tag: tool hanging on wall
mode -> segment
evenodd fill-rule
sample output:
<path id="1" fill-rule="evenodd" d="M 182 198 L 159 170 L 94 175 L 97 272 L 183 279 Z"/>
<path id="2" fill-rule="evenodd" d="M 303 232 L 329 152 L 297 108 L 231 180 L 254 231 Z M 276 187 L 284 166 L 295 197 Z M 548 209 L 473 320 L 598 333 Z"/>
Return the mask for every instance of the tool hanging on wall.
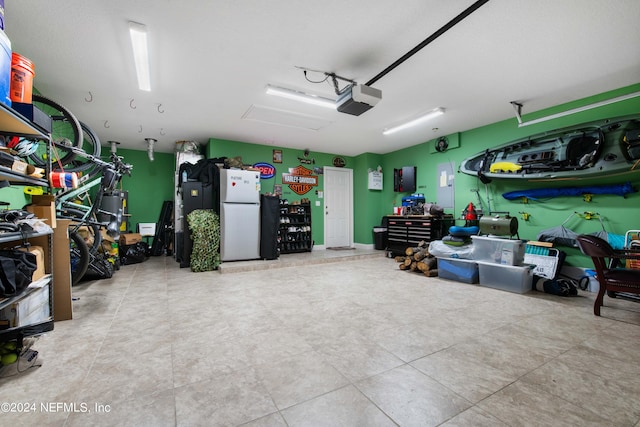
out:
<path id="1" fill-rule="evenodd" d="M 484 214 L 485 210 L 484 211 L 483 204 L 481 198 L 479 194 L 479 190 L 474 188 L 469 191 L 476 193 L 476 194 L 478 201 L 478 205 L 476 208 L 476 212 L 479 217 L 480 217 Z"/>
<path id="2" fill-rule="evenodd" d="M 586 211 L 581 214 L 577 213 L 577 212 L 575 213 L 583 217 L 584 219 L 589 220 L 596 218 L 600 219 L 599 214 L 600 213 Z"/>

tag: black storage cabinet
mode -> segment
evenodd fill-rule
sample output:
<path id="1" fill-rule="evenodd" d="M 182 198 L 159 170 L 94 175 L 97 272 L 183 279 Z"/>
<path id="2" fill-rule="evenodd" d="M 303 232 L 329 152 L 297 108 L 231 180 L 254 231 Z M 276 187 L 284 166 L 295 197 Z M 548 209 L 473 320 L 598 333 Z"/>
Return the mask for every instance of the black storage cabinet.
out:
<path id="1" fill-rule="evenodd" d="M 188 214 L 197 209 L 210 209 L 217 210 L 214 205 L 214 196 L 213 185 L 206 185 L 198 181 L 188 181 L 182 183 L 183 203 L 183 219 L 182 247 L 177 249 L 182 249 L 178 257 L 181 268 L 190 267 L 190 258 L 193 246 L 191 235 L 187 218 Z"/>
<path id="2" fill-rule="evenodd" d="M 422 241 L 429 242 L 440 239 L 447 234 L 449 227 L 454 224 L 452 215 L 445 215 L 441 217 L 427 216 L 387 216 L 388 231 L 387 242 L 387 250 L 393 255 L 404 255 L 406 247 L 415 247 Z"/>
<path id="3" fill-rule="evenodd" d="M 278 231 L 280 218 L 279 211 L 280 200 L 278 196 L 270 196 L 262 194 L 260 199 L 261 201 L 260 209 L 261 215 L 260 240 L 260 258 L 268 260 L 277 259 L 279 255 L 278 242 Z"/>

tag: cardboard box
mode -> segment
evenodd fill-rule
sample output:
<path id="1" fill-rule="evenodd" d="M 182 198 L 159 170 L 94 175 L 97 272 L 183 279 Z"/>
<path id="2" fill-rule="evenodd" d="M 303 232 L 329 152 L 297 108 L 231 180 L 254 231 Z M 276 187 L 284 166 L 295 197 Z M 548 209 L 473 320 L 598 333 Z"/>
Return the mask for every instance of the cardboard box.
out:
<path id="1" fill-rule="evenodd" d="M 34 166 L 19 160 L 14 160 L 12 167 L 11 166 L 12 171 L 26 175 L 29 175 L 35 171 L 35 167 Z"/>
<path id="2" fill-rule="evenodd" d="M 45 265 L 44 248 L 41 246 L 32 245 L 21 249 L 23 250 L 27 250 L 36 256 L 37 268 L 34 272 L 32 276 L 32 281 L 36 281 L 45 276 Z"/>
<path id="3" fill-rule="evenodd" d="M 131 245 L 142 241 L 142 235 L 139 233 L 124 233 L 126 234 L 121 234 L 120 237 L 119 244 L 122 245 Z"/>
<path id="4" fill-rule="evenodd" d="M 32 203 L 26 206 L 26 210 L 34 214 L 39 218 L 46 220 L 46 223 L 52 228 L 56 228 L 57 223 L 55 205 L 55 197 L 52 195 L 32 195 Z"/>
<path id="5" fill-rule="evenodd" d="M 112 256 L 118 256 L 118 247 L 119 245 L 114 238 L 110 236 L 104 228 L 101 228 L 102 243 L 101 248 L 103 252 Z"/>
<path id="6" fill-rule="evenodd" d="M 92 229 L 87 226 L 80 226 L 76 231 L 83 239 L 87 245 L 87 246 L 91 248 L 92 247 L 95 240 L 93 227 Z"/>
<path id="7" fill-rule="evenodd" d="M 71 274 L 70 246 L 68 228 L 72 221 L 67 219 L 59 219 L 52 238 L 53 256 L 52 270 L 53 278 L 53 295 L 54 321 L 60 321 L 72 319 L 73 317 Z M 30 239 L 33 244 L 37 244 L 46 248 L 48 247 L 48 235 Z M 45 270 L 51 263 L 52 254 L 45 250 Z"/>
<path id="8" fill-rule="evenodd" d="M 72 319 L 73 315 L 71 288 L 71 274 L 70 245 L 68 228 L 72 220 L 64 220 L 62 219 L 57 221 L 58 227 L 55 229 L 53 237 L 53 246 L 55 254 L 53 261 L 53 285 L 54 307 L 54 320 L 58 321 Z"/>

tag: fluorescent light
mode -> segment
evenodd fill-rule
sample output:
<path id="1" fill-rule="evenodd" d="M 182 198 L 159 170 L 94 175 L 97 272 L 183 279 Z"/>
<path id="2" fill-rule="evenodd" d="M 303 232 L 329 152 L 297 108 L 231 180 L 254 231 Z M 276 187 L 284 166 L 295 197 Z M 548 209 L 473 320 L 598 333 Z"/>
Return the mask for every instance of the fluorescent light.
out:
<path id="1" fill-rule="evenodd" d="M 273 95 L 310 104 L 329 108 L 336 109 L 336 104 L 335 100 L 330 99 L 311 94 L 284 88 L 268 85 L 266 91 L 267 95 Z"/>
<path id="2" fill-rule="evenodd" d="M 445 108 L 439 107 L 435 109 L 428 112 L 427 113 L 407 122 L 400 125 L 389 128 L 384 129 L 383 132 L 384 135 L 388 135 L 396 132 L 402 130 L 421 124 L 423 122 L 444 114 Z"/>
<path id="3" fill-rule="evenodd" d="M 640 92 L 635 92 L 633 93 L 602 101 L 592 104 L 580 107 L 536 119 L 530 120 L 526 122 L 522 121 L 520 109 L 521 109 L 522 105 L 515 102 L 511 103 L 516 109 L 516 115 L 519 123 L 518 127 L 522 127 L 535 124 L 554 119 L 577 113 L 582 112 L 621 101 L 631 99 L 640 96 Z"/>
<path id="4" fill-rule="evenodd" d="M 146 26 L 142 24 L 134 22 L 129 22 L 129 28 L 133 52 L 139 88 L 140 90 L 149 91 L 151 90 L 150 79 L 150 72 Z"/>

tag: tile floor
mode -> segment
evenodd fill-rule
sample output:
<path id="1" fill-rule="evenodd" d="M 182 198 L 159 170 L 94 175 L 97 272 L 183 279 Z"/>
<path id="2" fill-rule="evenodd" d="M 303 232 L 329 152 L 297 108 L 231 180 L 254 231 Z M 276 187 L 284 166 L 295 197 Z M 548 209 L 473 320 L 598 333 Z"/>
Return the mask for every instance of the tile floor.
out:
<path id="1" fill-rule="evenodd" d="M 34 346 L 45 360 L 43 366 L 16 377 L 0 380 L 3 401 L 23 404 L 23 413 L 5 413 L 0 416 L 0 425 L 75 426 L 397 426 L 640 426 L 640 303 L 608 299 L 601 318 L 592 315 L 593 296 L 585 292 L 572 299 L 536 293 L 521 295 L 400 271 L 395 262 L 380 251 L 351 251 L 315 251 L 311 254 L 286 255 L 266 265 L 264 261 L 229 263 L 219 272 L 194 273 L 180 267 L 171 257 L 155 257 L 144 263 L 123 267 L 112 279 L 86 282 L 74 288 L 74 320 L 56 323 L 54 331 L 40 338 Z"/>

